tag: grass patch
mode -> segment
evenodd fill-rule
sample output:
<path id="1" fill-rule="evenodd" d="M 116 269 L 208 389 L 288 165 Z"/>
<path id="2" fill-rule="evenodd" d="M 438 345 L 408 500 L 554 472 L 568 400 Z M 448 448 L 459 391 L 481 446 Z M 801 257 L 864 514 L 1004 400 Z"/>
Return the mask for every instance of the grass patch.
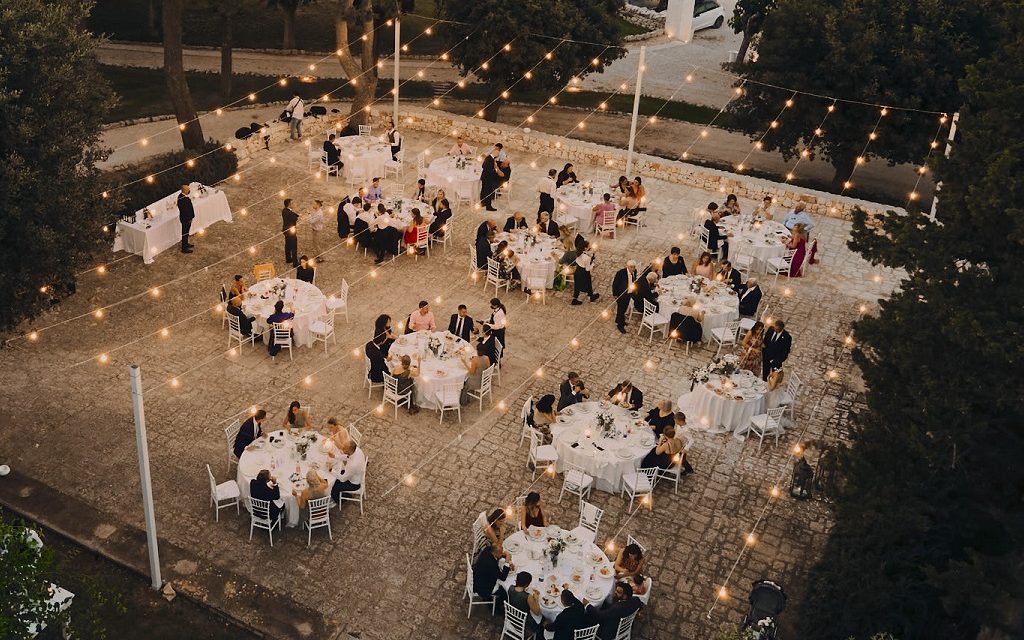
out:
<path id="1" fill-rule="evenodd" d="M 645 28 L 628 21 L 620 15 L 615 18 L 617 19 L 619 34 L 623 37 L 642 34 L 648 32 Z"/>

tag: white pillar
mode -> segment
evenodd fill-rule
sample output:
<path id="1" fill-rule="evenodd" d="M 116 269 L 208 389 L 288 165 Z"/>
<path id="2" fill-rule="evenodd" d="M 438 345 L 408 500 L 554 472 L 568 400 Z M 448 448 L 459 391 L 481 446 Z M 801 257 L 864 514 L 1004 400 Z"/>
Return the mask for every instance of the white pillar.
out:
<path id="1" fill-rule="evenodd" d="M 692 40 L 693 32 L 693 18 L 695 7 L 695 0 L 669 0 L 666 15 L 665 33 L 668 37 L 688 44 Z"/>
<path id="2" fill-rule="evenodd" d="M 946 158 L 950 156 L 952 142 L 954 141 L 959 117 L 959 112 L 955 112 L 952 117 L 951 124 L 944 153 Z M 936 214 L 938 197 L 938 193 L 941 188 L 941 183 L 937 183 L 935 188 L 930 212 L 928 217 L 932 222 L 936 222 Z"/>
<path id="3" fill-rule="evenodd" d="M 627 176 L 632 173 L 633 157 L 641 93 L 642 80 L 645 69 L 645 60 L 646 46 L 642 45 L 640 49 L 632 115 L 626 167 L 625 172 Z"/>
<path id="4" fill-rule="evenodd" d="M 399 124 L 399 97 L 400 75 L 399 71 L 401 46 L 400 37 L 400 19 L 396 17 L 395 22 L 395 44 L 393 78 L 394 85 L 393 96 L 393 120 L 396 128 Z"/>
<path id="5" fill-rule="evenodd" d="M 149 462 L 148 446 L 146 433 L 141 376 L 141 372 L 138 365 L 131 365 L 130 370 L 130 379 L 140 477 L 147 537 L 147 547 L 149 559 L 152 587 L 158 591 L 162 585 L 155 518 Z"/>

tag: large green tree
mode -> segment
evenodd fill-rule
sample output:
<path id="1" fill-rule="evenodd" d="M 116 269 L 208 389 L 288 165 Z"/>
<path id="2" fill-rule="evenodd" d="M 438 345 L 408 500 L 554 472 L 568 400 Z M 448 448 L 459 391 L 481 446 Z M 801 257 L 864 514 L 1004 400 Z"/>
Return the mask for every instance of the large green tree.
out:
<path id="1" fill-rule="evenodd" d="M 114 101 L 108 85 L 96 68 L 94 38 L 80 27 L 91 11 L 91 2 L 50 2 L 46 0 L 26 0 L 5 5 L 0 14 L 0 163 L 0 328 L 8 328 L 74 288 L 74 275 L 108 240 L 100 230 L 110 214 L 109 201 L 99 198 L 100 185 L 95 163 L 105 156 L 99 145 L 100 125 Z"/>
<path id="2" fill-rule="evenodd" d="M 742 33 L 743 35 L 737 54 L 736 63 L 741 64 L 745 61 L 748 50 L 752 40 L 760 31 L 768 15 L 777 5 L 777 0 L 738 0 L 728 23 L 735 33 Z"/>
<path id="3" fill-rule="evenodd" d="M 354 94 L 350 110 L 350 122 L 354 124 L 370 123 L 370 114 L 366 109 L 375 101 L 377 85 L 379 80 L 378 63 L 381 53 L 381 38 L 386 37 L 387 31 L 377 28 L 398 15 L 398 6 L 396 0 L 335 0 L 335 22 L 336 52 L 339 63 L 350 80 Z"/>
<path id="4" fill-rule="evenodd" d="M 455 22 L 445 25 L 443 31 L 448 48 L 453 48 L 452 59 L 465 75 L 473 74 L 488 86 L 483 118 L 496 122 L 505 91 L 515 84 L 516 89 L 555 90 L 562 88 L 574 77 L 581 78 L 624 55 L 616 16 L 624 0 L 478 0 L 472 1 L 446 0 L 439 5 L 439 16 Z M 516 83 L 533 68 L 531 79 Z M 551 60 L 543 60 L 545 53 L 554 49 Z M 562 37 L 580 42 L 563 42 L 555 48 Z M 502 46 L 510 42 L 509 51 L 501 51 Z M 596 57 L 600 64 L 591 64 Z"/>
<path id="5" fill-rule="evenodd" d="M 737 65 L 739 72 L 751 81 L 744 84 L 744 94 L 730 106 L 735 124 L 755 136 L 762 135 L 793 93 L 776 87 L 789 87 L 810 93 L 881 104 L 952 113 L 962 103 L 956 83 L 963 77 L 965 67 L 988 54 L 997 43 L 992 33 L 993 12 L 990 6 L 1000 1 L 962 2 L 944 0 L 787 0 L 774 9 L 763 27 L 757 50 L 757 61 Z M 835 169 L 833 187 L 839 187 L 849 178 L 881 110 L 868 106 L 839 103 L 823 124 L 824 135 L 813 140 L 813 156 L 829 161 Z M 921 163 L 936 127 L 933 117 L 912 112 L 893 110 L 879 125 L 877 138 L 868 146 L 865 159 L 877 157 L 892 163 Z M 808 146 L 831 101 L 809 96 L 799 96 L 763 141 L 765 151 L 780 151 L 789 160 Z"/>
<path id="6" fill-rule="evenodd" d="M 199 150 L 205 142 L 200 121 L 196 115 L 183 65 L 183 47 L 182 42 L 183 28 L 182 13 L 184 0 L 163 0 L 162 5 L 164 72 L 167 89 L 174 109 L 176 120 L 182 128 L 180 133 L 184 149 Z"/>
<path id="7" fill-rule="evenodd" d="M 873 221 L 858 213 L 850 246 L 872 261 L 908 271 L 900 290 L 880 305 L 879 313 L 855 324 L 859 347 L 854 354 L 866 382 L 868 410 L 857 417 L 850 447 L 842 457 L 843 485 L 835 504 L 835 524 L 823 558 L 813 572 L 808 597 L 801 609 L 798 637 L 822 639 L 862 637 L 884 629 L 906 640 L 943 638 L 949 640 L 1024 638 L 1024 411 L 1024 219 L 1024 37 L 1024 22 L 1018 8 L 1015 20 L 991 35 L 1007 42 L 994 55 L 970 68 L 963 82 L 960 133 L 949 160 L 939 159 L 934 170 L 942 183 L 935 224 L 919 212 L 886 214 Z"/>

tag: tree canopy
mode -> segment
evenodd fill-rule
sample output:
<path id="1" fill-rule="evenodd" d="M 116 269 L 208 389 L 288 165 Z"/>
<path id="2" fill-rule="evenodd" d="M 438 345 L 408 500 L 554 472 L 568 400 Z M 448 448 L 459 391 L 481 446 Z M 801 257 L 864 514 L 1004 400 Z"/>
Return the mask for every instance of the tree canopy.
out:
<path id="1" fill-rule="evenodd" d="M 862 637 L 883 629 L 905 640 L 941 638 L 949 640 L 1024 637 L 1024 449 L 1024 305 L 1024 272 L 1024 94 L 1024 21 L 1018 13 L 992 37 L 1006 43 L 989 58 L 970 67 L 960 88 L 963 97 L 958 138 L 949 159 L 939 159 L 933 167 L 941 184 L 936 225 L 919 213 L 887 213 L 875 221 L 858 212 L 851 247 L 875 263 L 906 269 L 909 275 L 893 298 L 881 302 L 878 315 L 857 322 L 855 359 L 864 373 L 869 410 L 857 416 L 850 447 L 842 457 L 843 486 L 835 505 L 835 525 L 822 560 L 813 573 L 797 636 L 822 639 Z"/>
<path id="2" fill-rule="evenodd" d="M 778 115 L 793 92 L 775 87 L 789 87 L 814 94 L 929 111 L 954 113 L 962 101 L 957 85 L 968 65 L 989 54 L 997 44 L 992 34 L 995 15 L 990 6 L 1000 0 L 962 3 L 949 0 L 788 0 L 773 10 L 763 26 L 756 61 L 736 65 L 739 72 L 747 79 L 742 94 L 730 108 L 736 125 L 757 137 L 778 117 L 780 126 L 763 138 L 764 151 L 780 151 L 789 160 L 809 145 L 831 101 L 806 95 L 795 96 L 793 107 Z M 821 127 L 824 135 L 813 139 L 813 156 L 829 161 L 835 167 L 834 187 L 847 181 L 880 113 L 880 108 L 840 102 Z M 932 115 L 892 109 L 879 125 L 877 138 L 866 148 L 865 159 L 876 157 L 892 163 L 921 163 L 937 127 Z"/>
<path id="3" fill-rule="evenodd" d="M 81 26 L 92 6 L 89 2 L 49 2 L 45 0 L 27 0 L 7 5 L 0 13 L 0 109 L 0 239 L 0 273 L 4 279 L 0 291 L 0 327 L 9 327 L 38 311 L 55 297 L 74 289 L 74 275 L 108 239 L 100 231 L 110 215 L 110 203 L 99 198 L 100 187 L 95 163 L 103 157 L 99 144 L 100 125 L 113 100 L 109 86 L 97 70 L 94 52 L 96 41 Z"/>
<path id="4" fill-rule="evenodd" d="M 446 48 L 453 48 L 452 59 L 465 75 L 473 74 L 490 88 L 484 111 L 485 119 L 495 121 L 506 90 L 513 86 L 535 90 L 560 90 L 574 77 L 581 78 L 624 55 L 615 14 L 623 7 L 623 0 L 523 0 L 516 2 L 501 0 L 446 0 L 440 5 L 438 16 L 454 22 L 443 25 Z M 531 78 L 517 83 L 532 68 Z M 544 61 L 545 53 L 553 51 L 551 59 Z M 570 39 L 578 42 L 566 42 L 561 39 Z M 591 64 L 596 57 L 598 65 Z M 508 43 L 508 50 L 501 50 Z"/>

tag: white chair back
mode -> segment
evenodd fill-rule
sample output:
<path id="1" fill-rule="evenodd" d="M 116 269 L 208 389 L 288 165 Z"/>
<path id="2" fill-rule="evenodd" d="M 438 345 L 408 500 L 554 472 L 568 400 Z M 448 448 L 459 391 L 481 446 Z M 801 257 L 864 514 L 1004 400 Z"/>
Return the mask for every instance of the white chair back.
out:
<path id="1" fill-rule="evenodd" d="M 786 388 L 786 394 L 789 396 L 790 400 L 795 402 L 797 396 L 802 386 L 802 381 L 796 373 L 793 373 L 788 382 Z"/>
<path id="2" fill-rule="evenodd" d="M 580 513 L 579 526 L 588 530 L 594 532 L 596 540 L 596 534 L 604 511 L 595 505 L 586 501 L 580 501 Z"/>
<path id="3" fill-rule="evenodd" d="M 630 640 L 631 632 L 631 628 L 638 612 L 634 611 L 633 613 L 621 619 L 620 620 L 613 640 Z"/>
<path id="4" fill-rule="evenodd" d="M 429 242 L 429 225 L 421 225 L 416 228 L 416 237 L 415 246 L 417 249 L 428 248 Z"/>
<path id="5" fill-rule="evenodd" d="M 240 323 L 238 316 L 231 314 L 227 314 L 229 329 L 229 335 L 231 339 L 245 340 L 245 339 L 241 332 Z"/>
<path id="6" fill-rule="evenodd" d="M 206 464 L 206 468 L 208 475 L 211 493 L 214 502 L 218 501 L 217 500 L 217 485 L 216 481 L 209 464 Z"/>
<path id="7" fill-rule="evenodd" d="M 495 365 L 492 364 L 483 371 L 481 377 L 481 384 L 478 393 L 482 396 L 491 393 L 493 378 L 495 371 Z"/>
<path id="8" fill-rule="evenodd" d="M 329 519 L 331 496 L 327 496 L 314 499 L 308 501 L 307 506 L 309 512 L 308 527 L 315 528 L 322 526 L 327 526 Z"/>
<path id="9" fill-rule="evenodd" d="M 647 553 L 647 547 L 644 545 L 630 534 L 627 534 L 627 545 L 634 544 L 639 547 L 641 551 L 646 559 Z"/>
<path id="10" fill-rule="evenodd" d="M 384 383 L 384 399 L 388 401 L 397 401 L 399 398 L 398 388 L 397 384 L 398 382 L 397 378 L 385 372 L 383 373 Z"/>
<path id="11" fill-rule="evenodd" d="M 285 322 L 286 323 L 273 323 L 273 337 L 275 345 L 284 348 L 291 348 L 291 332 L 289 323 Z"/>
<path id="12" fill-rule="evenodd" d="M 649 300 L 645 299 L 643 301 L 643 310 L 644 308 L 643 320 L 649 322 L 652 316 L 657 313 L 657 309 L 653 303 Z"/>
<path id="13" fill-rule="evenodd" d="M 273 524 L 270 517 L 270 501 L 258 499 L 250 497 L 249 500 L 253 524 L 258 528 L 269 528 Z"/>
<path id="14" fill-rule="evenodd" d="M 525 639 L 526 627 L 527 613 L 517 608 L 506 600 L 504 603 L 505 615 L 501 638 L 503 640 L 507 637 L 516 640 L 521 640 Z"/>
<path id="15" fill-rule="evenodd" d="M 767 415 L 769 416 L 769 423 L 775 421 L 776 425 L 772 425 L 773 427 L 777 425 L 781 425 L 781 420 L 785 410 L 785 407 L 776 407 L 767 411 Z"/>
<path id="16" fill-rule="evenodd" d="M 362 435 L 360 431 L 354 425 L 350 425 L 347 429 L 350 438 L 358 447 L 362 447 Z"/>
<path id="17" fill-rule="evenodd" d="M 574 630 L 573 640 L 595 640 L 600 626 L 599 624 L 595 624 L 595 625 L 581 629 Z"/>
<path id="18" fill-rule="evenodd" d="M 372 127 L 369 125 L 357 125 L 358 136 L 371 136 Z"/>
<path id="19" fill-rule="evenodd" d="M 230 471 L 231 462 L 237 462 L 237 458 L 234 454 L 234 443 L 240 430 L 241 424 L 240 420 L 234 419 L 224 430 L 227 443 L 228 469 Z"/>
<path id="20" fill-rule="evenodd" d="M 501 277 L 499 263 L 494 258 L 488 258 L 487 267 L 487 283 L 495 285 L 496 289 L 506 285 L 508 281 Z"/>
<path id="21" fill-rule="evenodd" d="M 442 386 L 439 398 L 443 407 L 448 408 L 461 406 L 460 399 L 463 383 L 459 382 L 446 382 Z"/>
<path id="22" fill-rule="evenodd" d="M 521 420 L 524 424 L 528 424 L 528 419 L 532 413 L 533 405 L 533 397 L 531 394 L 524 402 L 523 408 L 521 410 Z M 498 342 L 496 342 L 496 347 L 501 344 Z"/>
<path id="23" fill-rule="evenodd" d="M 709 246 L 709 233 L 708 229 L 701 224 L 699 228 L 700 240 L 700 248 L 710 253 L 715 253 Z"/>

